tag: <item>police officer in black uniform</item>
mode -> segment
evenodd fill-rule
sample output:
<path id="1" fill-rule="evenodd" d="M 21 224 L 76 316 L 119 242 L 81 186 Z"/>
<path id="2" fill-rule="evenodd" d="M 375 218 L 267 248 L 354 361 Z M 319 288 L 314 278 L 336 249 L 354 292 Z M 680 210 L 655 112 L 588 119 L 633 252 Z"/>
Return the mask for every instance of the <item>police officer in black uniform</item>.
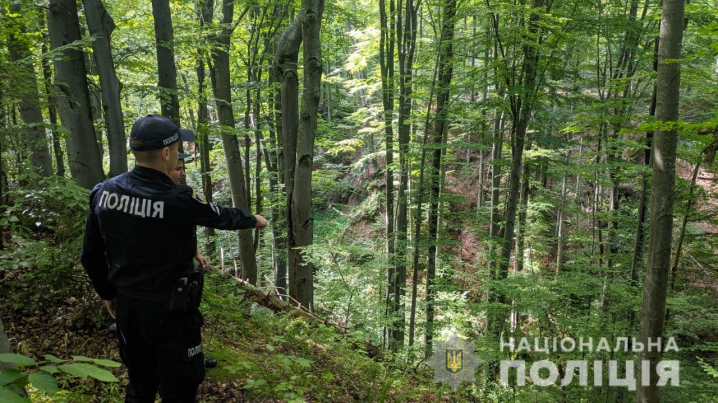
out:
<path id="1" fill-rule="evenodd" d="M 194 258 L 198 265 L 193 273 L 194 277 L 197 282 L 198 290 L 196 294 L 197 297 L 195 302 L 198 307 L 201 301 L 201 300 L 204 283 L 204 270 L 208 263 L 207 259 L 202 255 L 198 247 L 197 249 Z M 192 154 L 184 153 L 180 153 L 178 157 L 178 161 L 174 169 L 168 174 L 171 180 L 176 184 L 186 184 L 186 159 L 190 158 Z M 217 360 L 205 354 L 205 368 L 215 368 L 217 365 Z"/>
<path id="2" fill-rule="evenodd" d="M 180 129 L 167 118 L 157 115 L 148 115 L 135 122 L 130 133 L 130 145 L 138 164 L 131 172 L 114 177 L 96 185 L 91 194 L 81 261 L 96 290 L 117 322 L 121 356 L 128 369 L 130 380 L 124 402 L 154 402 L 158 388 L 163 402 L 195 402 L 197 390 L 205 375 L 200 331 L 203 319 L 193 299 L 192 260 L 196 250 L 195 225 L 231 230 L 266 227 L 267 222 L 261 215 L 254 216 L 243 210 L 222 207 L 204 202 L 190 187 L 174 184 L 168 175 L 177 163 L 179 141 L 195 140 L 192 131 Z"/>

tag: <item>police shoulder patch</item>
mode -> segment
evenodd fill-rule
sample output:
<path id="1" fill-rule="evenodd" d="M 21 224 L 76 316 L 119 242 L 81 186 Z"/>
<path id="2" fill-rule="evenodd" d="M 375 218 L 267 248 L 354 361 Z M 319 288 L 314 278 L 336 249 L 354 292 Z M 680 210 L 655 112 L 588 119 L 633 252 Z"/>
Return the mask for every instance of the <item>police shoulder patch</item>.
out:
<path id="1" fill-rule="evenodd" d="M 192 190 L 192 198 L 203 204 L 207 204 L 207 202 L 204 196 L 198 193 L 193 189 Z"/>

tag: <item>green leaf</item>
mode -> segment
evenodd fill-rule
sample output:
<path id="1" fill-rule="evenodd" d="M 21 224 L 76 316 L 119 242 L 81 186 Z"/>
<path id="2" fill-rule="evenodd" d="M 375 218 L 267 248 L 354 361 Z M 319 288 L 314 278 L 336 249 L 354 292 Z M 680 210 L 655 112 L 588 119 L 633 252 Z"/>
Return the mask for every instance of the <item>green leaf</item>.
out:
<path id="1" fill-rule="evenodd" d="M 103 359 L 93 359 L 92 361 L 97 364 L 100 365 L 113 368 L 116 368 L 121 366 L 121 364 L 117 362 L 111 360 Z"/>
<path id="2" fill-rule="evenodd" d="M 32 403 L 29 399 L 23 397 L 7 389 L 0 387 L 0 401 L 4 403 Z"/>
<path id="3" fill-rule="evenodd" d="M 54 366 L 40 366 L 39 369 L 48 373 L 53 374 L 61 372 Z"/>
<path id="4" fill-rule="evenodd" d="M 72 357 L 75 361 L 88 362 L 92 362 L 95 361 L 91 358 L 83 356 L 79 356 L 73 355 Z"/>
<path id="5" fill-rule="evenodd" d="M 58 390 L 58 386 L 56 380 L 52 376 L 45 372 L 40 371 L 36 371 L 29 374 L 29 381 L 33 386 L 39 390 L 51 395 L 56 394 Z"/>
<path id="6" fill-rule="evenodd" d="M 117 378 L 109 371 L 95 366 L 91 364 L 79 363 L 71 363 L 73 364 L 60 365 L 56 368 L 65 373 L 85 379 L 89 376 L 103 382 L 117 382 Z"/>
<path id="7" fill-rule="evenodd" d="M 312 361 L 308 359 L 300 357 L 298 358 L 296 358 L 296 362 L 302 366 L 306 368 L 310 367 L 312 363 Z"/>
<path id="8" fill-rule="evenodd" d="M 12 363 L 22 367 L 25 366 L 36 365 L 36 362 L 31 358 L 27 357 L 23 355 L 11 353 L 7 353 L 3 354 L 0 354 L 0 362 Z"/>
<path id="9" fill-rule="evenodd" d="M 73 364 L 61 365 L 57 367 L 60 370 L 71 375 L 85 379 L 89 376 L 104 382 L 117 382 L 118 380 L 112 373 L 107 370 L 98 367 L 91 364 L 81 363 L 71 363 Z"/>
<path id="10" fill-rule="evenodd" d="M 62 360 L 52 355 L 48 354 L 44 355 L 45 360 L 55 363 L 62 363 L 66 361 L 67 360 Z"/>
<path id="11" fill-rule="evenodd" d="M 6 385 L 12 383 L 26 375 L 25 373 L 18 370 L 10 368 L 11 369 L 5 369 L 0 372 L 0 385 Z"/>
<path id="12" fill-rule="evenodd" d="M 57 366 L 57 369 L 68 374 L 82 379 L 86 379 L 88 375 L 84 367 L 80 367 L 80 365 L 89 365 L 87 364 L 69 364 Z"/>

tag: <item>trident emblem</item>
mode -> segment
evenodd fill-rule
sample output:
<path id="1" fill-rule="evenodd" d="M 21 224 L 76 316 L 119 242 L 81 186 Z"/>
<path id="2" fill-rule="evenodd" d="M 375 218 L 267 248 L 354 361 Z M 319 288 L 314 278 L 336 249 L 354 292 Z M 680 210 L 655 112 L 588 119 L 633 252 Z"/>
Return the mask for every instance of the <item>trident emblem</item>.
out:
<path id="1" fill-rule="evenodd" d="M 463 348 L 445 348 L 446 365 L 445 366 L 446 370 L 452 374 L 457 374 L 461 372 L 464 367 L 464 363 Z"/>

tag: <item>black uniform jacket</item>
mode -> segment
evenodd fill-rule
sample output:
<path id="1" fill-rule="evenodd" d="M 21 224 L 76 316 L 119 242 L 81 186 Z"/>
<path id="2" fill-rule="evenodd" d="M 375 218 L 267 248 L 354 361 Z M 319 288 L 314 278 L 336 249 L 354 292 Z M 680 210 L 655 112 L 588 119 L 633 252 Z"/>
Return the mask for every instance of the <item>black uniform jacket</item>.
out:
<path id="1" fill-rule="evenodd" d="M 228 230 L 254 228 L 256 221 L 255 217 L 244 210 L 221 207 L 207 202 L 196 194 L 192 188 L 182 185 L 175 185 L 167 175 L 154 169 L 137 166 L 131 172 L 119 175 L 100 183 L 92 190 L 81 257 L 82 264 L 92 281 L 94 288 L 103 300 L 112 300 L 118 291 L 129 296 L 151 300 L 164 300 L 170 288 L 179 278 L 188 276 L 193 268 L 193 257 L 196 250 L 195 225 L 199 225 Z"/>

